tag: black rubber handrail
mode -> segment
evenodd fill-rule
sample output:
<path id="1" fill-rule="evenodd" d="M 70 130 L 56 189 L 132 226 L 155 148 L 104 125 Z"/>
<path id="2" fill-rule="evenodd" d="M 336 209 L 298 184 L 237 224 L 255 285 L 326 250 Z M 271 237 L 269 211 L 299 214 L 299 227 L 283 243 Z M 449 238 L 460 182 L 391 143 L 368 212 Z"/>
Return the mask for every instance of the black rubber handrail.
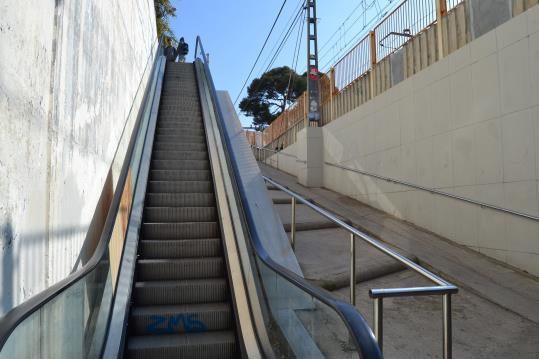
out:
<path id="1" fill-rule="evenodd" d="M 144 94 L 134 127 L 131 136 L 126 154 L 117 184 L 101 235 L 97 246 L 92 256 L 83 267 L 41 292 L 35 295 L 19 305 L 13 308 L 0 319 L 0 353 L 12 333 L 25 319 L 62 293 L 94 270 L 105 256 L 112 233 L 117 215 L 121 204 L 121 199 L 125 186 L 137 136 L 140 130 L 144 109 L 143 105 L 147 102 L 150 89 L 151 79 L 155 71 L 157 62 L 162 48 L 163 38 L 161 38 L 155 52 L 149 53 L 148 62 L 153 54 L 154 60 L 152 65 L 148 83 L 145 89 Z M 146 70 L 142 74 L 139 87 L 142 83 Z"/>
<path id="2" fill-rule="evenodd" d="M 274 261 L 264 247 L 257 230 L 257 224 L 254 218 L 253 211 L 247 198 L 245 189 L 242 182 L 237 180 L 241 176 L 237 161 L 231 154 L 231 140 L 224 127 L 224 118 L 220 108 L 217 104 L 217 95 L 204 49 L 200 37 L 198 35 L 195 50 L 195 61 L 202 61 L 210 88 L 218 124 L 224 137 L 224 145 L 226 149 L 228 164 L 232 169 L 232 176 L 231 180 L 241 198 L 241 206 L 248 223 L 250 238 L 256 256 L 273 271 L 292 284 L 331 308 L 339 315 L 347 327 L 355 344 L 356 349 L 363 359 L 381 359 L 383 356 L 372 331 L 363 317 L 353 306 L 336 298 L 330 293 L 323 289 L 308 283 L 305 279 Z M 202 55 L 201 60 L 197 57 L 199 47 Z"/>

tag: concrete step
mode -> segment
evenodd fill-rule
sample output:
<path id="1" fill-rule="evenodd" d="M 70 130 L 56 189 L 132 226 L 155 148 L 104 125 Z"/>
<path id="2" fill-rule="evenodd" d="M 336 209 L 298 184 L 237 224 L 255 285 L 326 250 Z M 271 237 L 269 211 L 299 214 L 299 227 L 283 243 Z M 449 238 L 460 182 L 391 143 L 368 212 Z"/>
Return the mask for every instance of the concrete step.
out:
<path id="1" fill-rule="evenodd" d="M 172 180 L 211 180 L 211 174 L 209 170 L 158 170 L 152 169 L 150 175 L 150 180 L 165 180 L 163 181 Z"/>
<path id="2" fill-rule="evenodd" d="M 144 238 L 149 240 L 154 239 L 164 240 L 183 239 L 215 238 L 220 237 L 220 228 L 217 222 L 186 222 L 182 223 L 143 223 L 142 231 Z"/>
<path id="3" fill-rule="evenodd" d="M 209 160 L 151 160 L 151 169 L 154 170 L 209 170 Z"/>
<path id="4" fill-rule="evenodd" d="M 223 302 L 228 300 L 228 292 L 226 278 L 211 278 L 209 279 L 179 280 L 175 281 L 158 281 L 136 282 L 134 287 L 135 305 L 176 305 L 181 304 Z"/>
<path id="5" fill-rule="evenodd" d="M 153 149 L 155 151 L 207 151 L 206 143 L 181 143 L 159 142 L 161 143 L 154 142 Z"/>
<path id="6" fill-rule="evenodd" d="M 214 332 L 194 333 L 171 335 L 134 336 L 129 338 L 127 344 L 127 349 L 129 357 L 133 359 L 164 358 L 162 359 L 175 358 L 206 359 L 225 359 L 238 358 L 238 351 L 234 331 L 223 331 L 221 332 Z"/>
<path id="7" fill-rule="evenodd" d="M 213 193 L 213 184 L 209 181 L 151 181 L 150 179 L 147 189 L 147 193 Z"/>
<path id="8" fill-rule="evenodd" d="M 152 306 L 134 307 L 131 312 L 130 321 L 130 331 L 136 335 L 161 334 L 172 334 L 215 331 L 231 329 L 234 326 L 232 309 L 230 304 L 226 302 L 219 303 L 191 304 L 180 305 Z"/>
<path id="9" fill-rule="evenodd" d="M 339 228 L 339 226 L 333 222 L 332 222 L 321 220 L 322 221 L 318 221 L 300 222 L 296 223 L 296 231 L 304 231 L 317 230 L 324 229 Z M 291 231 L 291 227 L 290 223 L 284 223 L 283 226 L 286 232 L 290 232 Z"/>
<path id="10" fill-rule="evenodd" d="M 144 222 L 192 222 L 199 221 L 208 222 L 217 220 L 217 209 L 213 205 L 208 207 L 146 207 L 144 210 Z"/>
<path id="11" fill-rule="evenodd" d="M 202 239 L 165 240 L 141 240 L 139 246 L 139 252 L 142 258 L 152 259 L 159 258 L 177 258 L 200 257 L 210 257 L 222 255 L 221 240 L 220 238 L 207 238 Z"/>
<path id="12" fill-rule="evenodd" d="M 171 280 L 192 279 L 217 278 L 224 277 L 225 273 L 223 259 L 222 257 L 211 257 L 207 258 L 192 258 L 170 259 L 139 259 L 137 262 L 137 277 L 139 281 Z"/>
<path id="13" fill-rule="evenodd" d="M 158 160 L 208 160 L 208 155 L 207 151 L 161 151 L 157 150 L 152 152 L 152 158 Z"/>

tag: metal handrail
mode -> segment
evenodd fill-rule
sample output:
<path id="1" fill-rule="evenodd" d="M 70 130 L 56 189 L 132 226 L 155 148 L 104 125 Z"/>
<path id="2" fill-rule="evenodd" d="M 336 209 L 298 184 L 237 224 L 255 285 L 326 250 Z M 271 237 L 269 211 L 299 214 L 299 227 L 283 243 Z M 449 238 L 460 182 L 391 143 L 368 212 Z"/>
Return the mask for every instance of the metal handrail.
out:
<path id="1" fill-rule="evenodd" d="M 242 202 L 241 206 L 250 231 L 248 238 L 250 238 L 254 254 L 270 269 L 288 282 L 326 305 L 336 312 L 343 321 L 350 333 L 352 341 L 361 357 L 365 359 L 375 359 L 382 358 L 381 352 L 366 321 L 356 309 L 349 304 L 332 296 L 329 292 L 311 284 L 295 273 L 273 260 L 263 245 L 256 229 L 256 222 L 247 198 L 246 192 L 240 179 L 241 175 L 237 161 L 230 150 L 232 148 L 231 139 L 225 130 L 224 118 L 219 106 L 215 106 L 215 112 L 218 119 L 219 126 L 223 128 L 222 134 L 227 155 L 228 164 L 231 168 L 232 183 L 239 195 Z M 203 62 L 210 87 L 210 91 L 215 104 L 217 99 L 217 95 L 200 37 L 197 36 L 196 49 L 200 46 Z M 195 62 L 197 58 L 198 50 L 195 54 Z"/>
<path id="2" fill-rule="evenodd" d="M 114 228 L 116 216 L 120 208 L 122 196 L 128 176 L 130 159 L 132 157 L 138 131 L 139 131 L 141 123 L 143 106 L 141 106 L 136 120 L 128 146 L 117 184 L 107 215 L 99 241 L 92 256 L 84 266 L 70 275 L 39 293 L 7 312 L 5 316 L 0 319 L 0 352 L 14 330 L 20 324 L 33 313 L 65 291 L 88 274 L 94 270 L 107 253 L 108 245 Z M 157 61 L 159 57 L 159 52 L 162 48 L 163 38 L 161 38 L 155 51 L 148 56 L 148 62 L 154 54 L 154 60 L 151 70 L 150 76 L 155 70 Z M 149 92 L 149 85 L 145 90 L 142 102 L 143 105 L 147 99 Z M 140 86 L 145 75 L 145 71 L 141 77 Z"/>
<path id="3" fill-rule="evenodd" d="M 329 162 L 323 161 L 326 165 L 357 173 L 375 178 L 389 182 L 424 191 L 461 201 L 498 211 L 513 215 L 522 217 L 530 220 L 539 221 L 539 217 L 526 213 L 517 211 L 494 205 L 457 195 L 431 188 L 396 179 L 380 175 L 374 173 Z M 253 149 L 267 151 L 297 158 L 297 156 L 279 151 L 276 151 L 269 148 L 255 147 L 253 145 Z"/>
<path id="4" fill-rule="evenodd" d="M 452 339 L 451 330 L 451 295 L 458 293 L 458 288 L 454 285 L 426 269 L 361 231 L 340 219 L 332 213 L 324 209 L 267 176 L 263 176 L 264 180 L 292 197 L 292 212 L 291 235 L 292 241 L 295 237 L 295 205 L 297 200 L 350 233 L 350 301 L 355 307 L 356 267 L 355 263 L 356 251 L 356 237 L 361 239 L 387 255 L 393 258 L 412 270 L 433 282 L 438 286 L 434 287 L 423 287 L 401 288 L 379 289 L 370 289 L 369 293 L 370 297 L 374 299 L 374 331 L 381 349 L 383 346 L 383 298 L 390 297 L 415 296 L 422 295 L 443 295 L 443 313 L 444 331 L 443 335 L 444 349 L 444 358 L 447 359 L 451 358 Z"/>
<path id="5" fill-rule="evenodd" d="M 324 164 L 334 167 L 372 177 L 389 182 L 402 185 L 440 195 L 472 204 L 502 212 L 518 216 L 532 220 L 539 221 L 539 217 L 525 213 L 493 205 L 479 201 L 456 195 L 435 189 L 392 178 L 353 168 L 325 161 Z"/>

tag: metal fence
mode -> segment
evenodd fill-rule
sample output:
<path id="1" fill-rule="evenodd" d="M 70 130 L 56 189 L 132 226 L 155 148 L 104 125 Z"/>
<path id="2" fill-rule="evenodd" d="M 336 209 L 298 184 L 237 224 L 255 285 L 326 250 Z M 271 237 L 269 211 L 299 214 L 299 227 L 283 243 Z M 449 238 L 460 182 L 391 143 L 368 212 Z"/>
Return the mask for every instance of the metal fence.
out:
<path id="1" fill-rule="evenodd" d="M 341 90 L 370 69 L 371 65 L 370 40 L 370 36 L 368 35 L 362 39 L 342 58 L 334 65 L 335 77 L 335 85 L 336 89 Z"/>
<path id="2" fill-rule="evenodd" d="M 405 47 L 406 64 L 400 81 L 414 74 L 465 44 L 469 39 L 465 38 L 455 44 L 449 38 L 449 34 L 440 35 L 433 27 L 437 22 L 438 16 L 449 19 L 453 15 L 464 11 L 464 0 L 404 0 L 386 16 L 336 63 L 328 73 L 321 76 L 321 99 L 322 125 L 329 123 L 337 116 L 339 116 L 393 86 L 392 69 L 388 56 Z M 298 129 L 297 123 L 304 115 L 298 116 L 297 108 L 303 108 L 304 103 L 299 104 L 284 113 L 265 130 L 263 145 L 267 145 L 280 138 L 295 139 L 296 135 L 286 133 Z M 537 0 L 513 0 L 513 5 L 518 2 L 526 3 L 531 2 L 535 4 Z M 419 45 L 416 40 L 426 41 Z M 422 35 L 429 35 L 428 41 Z M 434 36 L 444 37 L 437 40 Z M 522 9 L 531 7 L 522 5 Z M 460 34 L 466 34 L 465 28 Z M 372 71 L 377 68 L 381 71 Z"/>
<path id="3" fill-rule="evenodd" d="M 381 21 L 373 30 L 376 41 L 376 57 L 377 63 L 392 53 L 397 50 L 413 37 L 422 31 L 436 21 L 436 0 L 405 0 Z"/>

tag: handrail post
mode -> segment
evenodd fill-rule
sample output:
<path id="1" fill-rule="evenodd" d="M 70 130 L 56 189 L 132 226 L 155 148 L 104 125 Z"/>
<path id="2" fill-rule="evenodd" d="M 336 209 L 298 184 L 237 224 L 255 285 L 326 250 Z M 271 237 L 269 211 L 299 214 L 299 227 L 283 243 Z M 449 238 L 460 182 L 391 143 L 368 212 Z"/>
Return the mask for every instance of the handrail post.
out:
<path id="1" fill-rule="evenodd" d="M 383 297 L 378 297 L 374 299 L 374 333 L 381 351 L 383 352 Z"/>
<path id="2" fill-rule="evenodd" d="M 443 297 L 443 359 L 452 359 L 452 323 L 451 294 L 444 294 Z"/>
<path id="3" fill-rule="evenodd" d="M 296 198 L 292 196 L 291 203 L 291 245 L 293 250 L 295 250 L 295 246 L 296 228 Z"/>
<path id="4" fill-rule="evenodd" d="M 356 304 L 356 246 L 355 235 L 352 233 L 350 233 L 350 302 L 354 307 Z"/>

